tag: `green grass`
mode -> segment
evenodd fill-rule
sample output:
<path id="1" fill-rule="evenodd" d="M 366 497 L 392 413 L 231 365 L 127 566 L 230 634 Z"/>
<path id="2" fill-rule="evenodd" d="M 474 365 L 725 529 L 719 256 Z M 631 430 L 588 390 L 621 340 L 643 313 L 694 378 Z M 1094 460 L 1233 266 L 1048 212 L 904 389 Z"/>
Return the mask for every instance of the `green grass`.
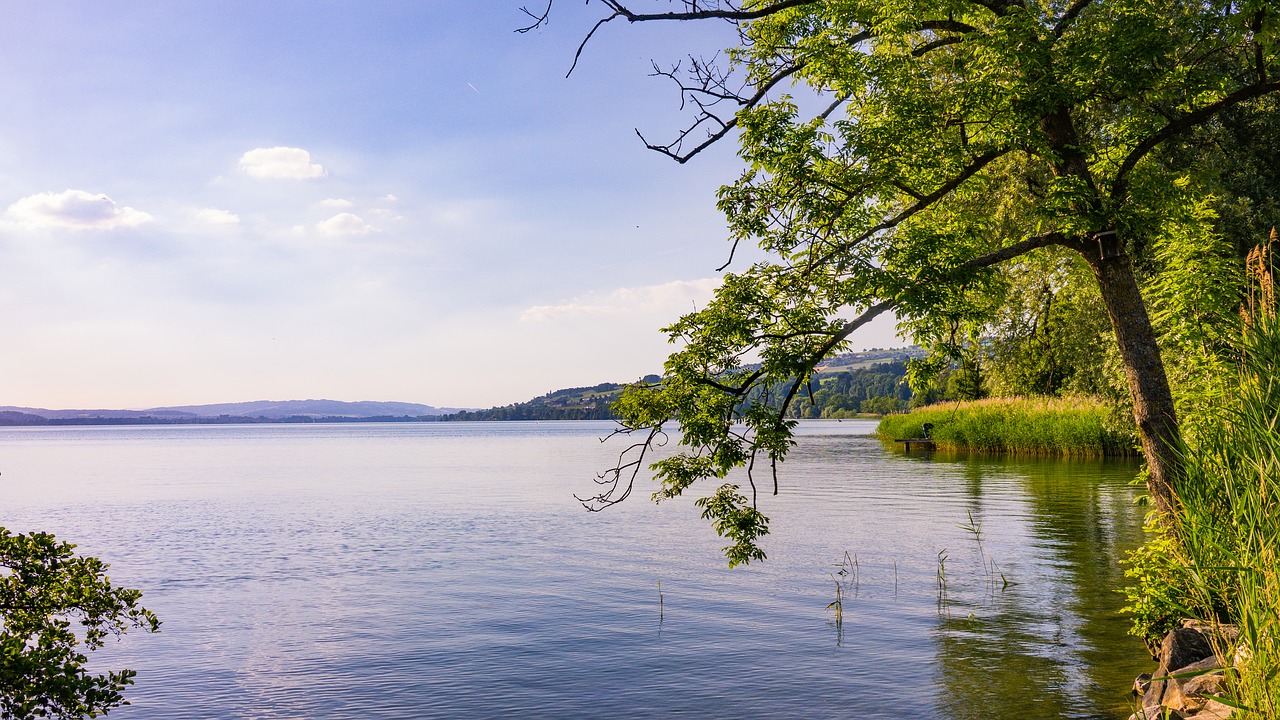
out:
<path id="1" fill-rule="evenodd" d="M 1092 457 L 1137 454 L 1133 430 L 1118 426 L 1109 407 L 1097 399 L 1088 397 L 1028 398 L 1014 397 L 939 404 L 917 409 L 909 413 L 884 416 L 877 429 L 878 436 L 887 443 L 899 438 L 923 437 L 923 424 L 934 424 L 931 434 L 939 448 L 982 452 L 1033 455 Z"/>

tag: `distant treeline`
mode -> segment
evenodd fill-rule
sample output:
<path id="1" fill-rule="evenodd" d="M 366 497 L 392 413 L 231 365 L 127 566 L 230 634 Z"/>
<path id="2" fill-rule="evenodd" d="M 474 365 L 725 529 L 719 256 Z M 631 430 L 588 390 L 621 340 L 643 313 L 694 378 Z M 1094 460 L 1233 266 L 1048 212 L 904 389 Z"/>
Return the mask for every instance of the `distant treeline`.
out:
<path id="1" fill-rule="evenodd" d="M 905 379 L 907 355 L 898 358 L 856 369 L 821 372 L 804 388 L 792 404 L 789 415 L 798 418 L 838 418 L 853 417 L 860 413 L 883 414 L 907 410 L 913 394 Z M 627 386 L 619 383 L 604 383 L 594 386 L 562 389 L 528 401 L 484 410 L 466 411 L 440 416 L 440 421 L 531 421 L 554 420 L 608 420 L 617 419 L 610 407 Z M 660 383 L 661 376 L 648 375 L 640 380 L 645 383 Z M 785 394 L 785 390 L 773 393 L 775 397 Z"/>
<path id="2" fill-rule="evenodd" d="M 439 421 L 520 421 L 563 420 L 607 420 L 616 419 L 610 408 L 626 386 L 618 383 L 602 383 L 597 385 L 562 389 L 528 401 L 484 410 L 466 411 L 440 416 Z M 647 375 L 640 382 L 655 383 L 662 379 L 656 375 Z"/>
<path id="3" fill-rule="evenodd" d="M 616 418 L 607 404 L 587 407 L 574 407 L 564 408 L 528 403 L 520 403 L 486 410 L 464 411 L 439 417 L 439 421 L 506 421 L 559 420 L 609 420 Z"/>
<path id="4" fill-rule="evenodd" d="M 467 410 L 441 415 L 383 415 L 368 417 L 301 415 L 274 418 L 240 415 L 199 416 L 191 415 L 94 416 L 50 418 L 30 413 L 0 410 L 0 426 L 93 426 L 359 423 L 472 421 L 615 420 L 611 407 L 626 388 L 626 384 L 606 382 L 595 385 L 560 389 L 528 401 L 482 410 Z M 883 414 L 905 410 L 910 404 L 912 393 L 905 380 L 907 352 L 891 360 L 849 370 L 836 367 L 818 373 L 799 394 L 792 405 L 789 416 L 799 418 L 842 418 L 864 413 Z M 889 351 L 875 353 L 851 354 L 837 359 L 855 359 L 859 356 L 884 357 Z M 661 376 L 652 374 L 639 379 L 643 383 L 655 384 L 661 382 Z"/>
<path id="5" fill-rule="evenodd" d="M 904 358 L 847 371 L 818 374 L 799 393 L 789 409 L 789 416 L 799 418 L 840 418 L 853 417 L 860 413 L 885 414 L 906 410 L 913 396 L 911 389 L 906 381 L 907 366 Z"/>

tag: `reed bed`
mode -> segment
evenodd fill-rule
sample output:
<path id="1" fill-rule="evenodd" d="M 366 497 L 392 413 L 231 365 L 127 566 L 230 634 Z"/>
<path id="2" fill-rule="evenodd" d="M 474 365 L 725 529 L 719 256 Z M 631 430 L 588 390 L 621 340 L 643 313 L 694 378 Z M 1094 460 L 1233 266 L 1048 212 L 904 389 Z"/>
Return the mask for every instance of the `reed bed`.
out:
<path id="1" fill-rule="evenodd" d="M 1280 718 L 1280 321 L 1274 315 L 1254 318 L 1241 346 L 1242 368 L 1239 391 L 1224 410 L 1221 422 L 1185 453 L 1185 475 L 1178 489 L 1179 510 L 1171 528 L 1165 532 L 1174 551 L 1168 562 L 1182 566 L 1163 576 L 1185 584 L 1180 610 L 1192 616 L 1237 625 L 1241 633 L 1235 647 L 1219 649 L 1242 660 L 1230 691 L 1246 718 Z"/>
<path id="2" fill-rule="evenodd" d="M 888 443 L 899 438 L 924 437 L 923 425 L 930 422 L 933 426 L 930 434 L 939 448 L 1022 455 L 1089 457 L 1136 455 L 1137 447 L 1132 428 L 1123 426 L 1114 419 L 1113 412 L 1103 401 L 1092 397 L 1077 396 L 1058 398 L 1010 397 L 938 404 L 914 410 L 909 413 L 885 416 L 877 428 L 877 435 Z"/>

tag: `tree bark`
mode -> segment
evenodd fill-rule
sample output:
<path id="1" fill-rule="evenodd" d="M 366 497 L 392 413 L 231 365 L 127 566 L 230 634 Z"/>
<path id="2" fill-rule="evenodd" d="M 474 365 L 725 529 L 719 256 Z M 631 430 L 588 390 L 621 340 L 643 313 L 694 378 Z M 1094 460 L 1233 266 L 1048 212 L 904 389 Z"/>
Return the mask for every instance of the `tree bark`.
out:
<path id="1" fill-rule="evenodd" d="M 1083 253 L 1095 275 L 1116 337 L 1133 403 L 1133 410 L 1140 440 L 1149 468 L 1148 487 L 1159 511 L 1166 516 L 1174 510 L 1176 501 L 1175 489 L 1181 473 L 1181 459 L 1177 451 L 1179 434 L 1174 404 L 1156 337 L 1128 256 L 1123 254 L 1116 257 L 1103 258 L 1100 251 L 1090 248 Z"/>

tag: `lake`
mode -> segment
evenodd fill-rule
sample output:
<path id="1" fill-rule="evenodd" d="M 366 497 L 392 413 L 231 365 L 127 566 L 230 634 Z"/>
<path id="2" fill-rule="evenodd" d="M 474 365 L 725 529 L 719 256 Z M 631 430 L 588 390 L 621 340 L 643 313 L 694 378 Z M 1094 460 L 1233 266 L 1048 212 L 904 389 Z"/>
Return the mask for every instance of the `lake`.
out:
<path id="1" fill-rule="evenodd" d="M 144 603 L 164 621 L 160 635 L 132 634 L 96 653 L 103 666 L 137 669 L 130 705 L 110 713 L 120 720 L 204 718 L 440 718 L 541 717 L 904 718 L 1125 718 L 1131 710 L 1128 688 L 1151 665 L 1140 642 L 1125 634 L 1120 559 L 1143 539 L 1132 462 L 1020 460 L 901 453 L 872 438 L 873 421 L 802 422 L 797 446 L 780 471 L 780 495 L 761 495 L 761 510 L 772 519 L 765 563 L 728 570 L 715 534 L 688 498 L 653 505 L 647 479 L 628 502 L 602 513 L 586 513 L 572 495 L 594 493 L 593 476 L 610 465 L 621 443 L 599 443 L 610 422 L 6 428 L 0 431 L 0 524 L 14 531 L 47 530 L 110 563 L 113 582 L 145 590 Z M 828 608 L 842 582 L 842 623 Z"/>

